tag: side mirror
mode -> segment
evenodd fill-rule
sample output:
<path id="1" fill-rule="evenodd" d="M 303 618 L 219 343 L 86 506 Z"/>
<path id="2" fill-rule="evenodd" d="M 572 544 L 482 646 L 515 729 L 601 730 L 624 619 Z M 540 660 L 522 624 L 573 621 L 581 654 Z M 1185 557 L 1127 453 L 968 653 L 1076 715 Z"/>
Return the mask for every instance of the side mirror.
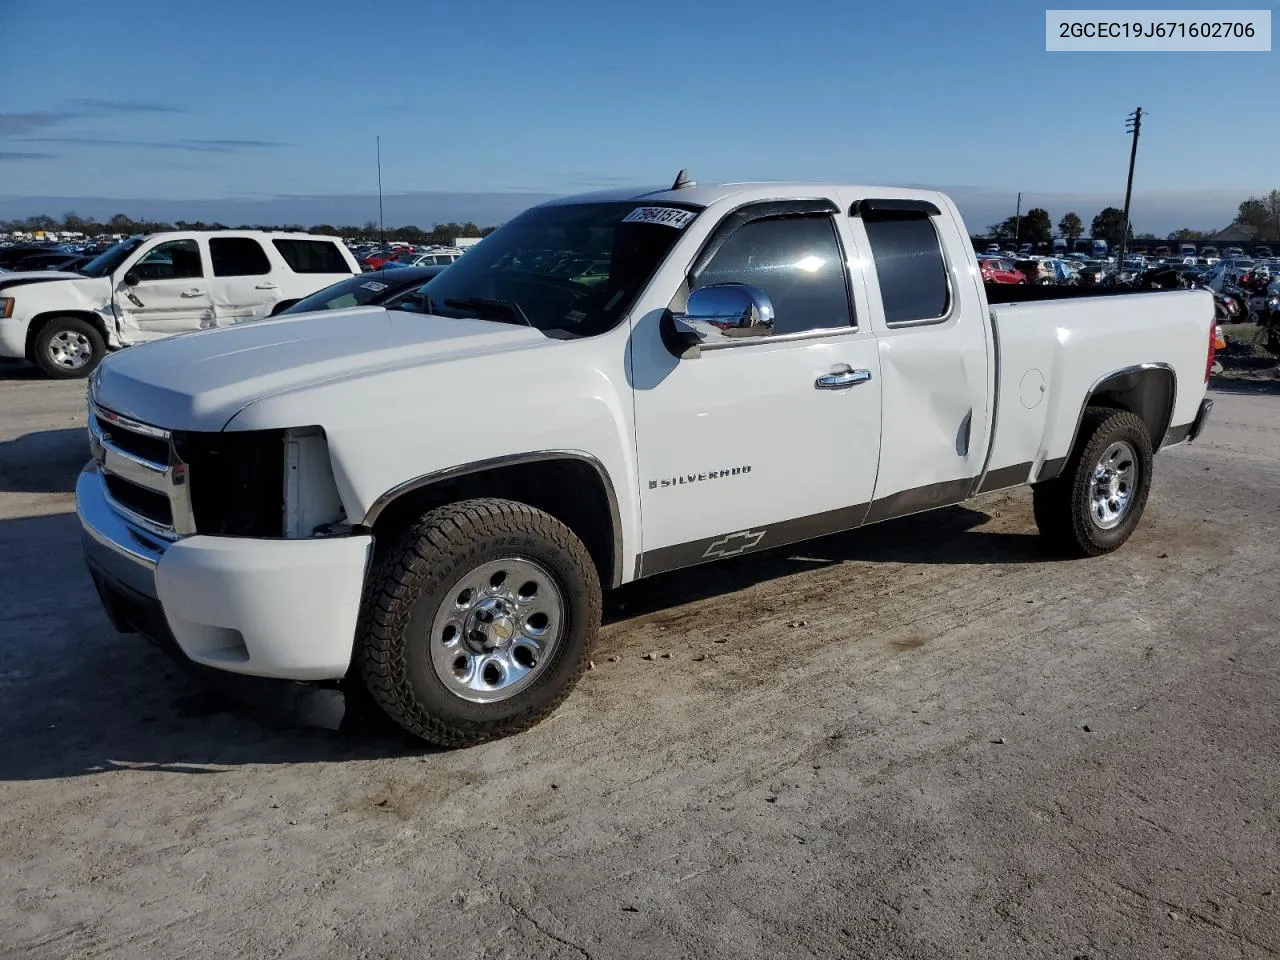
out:
<path id="1" fill-rule="evenodd" d="M 136 273 L 131 271 L 124 273 L 123 282 L 126 286 L 134 286 L 138 284 L 139 278 Z"/>
<path id="2" fill-rule="evenodd" d="M 768 336 L 772 333 L 774 321 L 774 309 L 769 297 L 761 290 L 748 284 L 727 283 L 712 285 L 695 290 L 689 295 L 684 312 L 671 315 L 676 330 L 689 345 L 706 345 L 745 338 Z"/>

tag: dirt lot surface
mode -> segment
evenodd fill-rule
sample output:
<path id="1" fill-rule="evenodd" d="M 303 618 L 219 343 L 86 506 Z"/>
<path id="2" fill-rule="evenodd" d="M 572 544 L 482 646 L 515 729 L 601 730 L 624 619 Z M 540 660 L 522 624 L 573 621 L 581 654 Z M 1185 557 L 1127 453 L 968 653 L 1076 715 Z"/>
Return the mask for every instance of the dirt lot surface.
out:
<path id="1" fill-rule="evenodd" d="M 1280 600 L 1280 387 L 1224 383 L 1209 430 L 1198 444 L 1161 455 L 1147 519 L 1124 550 L 1096 561 L 1053 562 L 1040 549 L 1024 492 L 630 587 L 613 596 L 595 668 L 552 720 L 514 739 L 460 752 L 432 753 L 377 722 L 325 730 L 208 689 L 142 641 L 110 630 L 82 565 L 70 490 L 84 456 L 82 384 L 48 384 L 13 367 L 0 369 L 0 955 L 19 957 L 541 957 L 1253 958 L 1280 953 Z"/>

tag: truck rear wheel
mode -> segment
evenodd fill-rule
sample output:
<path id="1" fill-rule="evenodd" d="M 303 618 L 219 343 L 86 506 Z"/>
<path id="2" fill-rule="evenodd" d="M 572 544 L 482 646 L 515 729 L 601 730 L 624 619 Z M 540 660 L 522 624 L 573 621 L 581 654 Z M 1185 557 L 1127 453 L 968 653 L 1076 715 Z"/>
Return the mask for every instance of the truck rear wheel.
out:
<path id="1" fill-rule="evenodd" d="M 384 711 L 409 732 L 441 746 L 464 746 L 519 732 L 539 722 L 560 704 L 580 678 L 601 623 L 601 590 L 596 569 L 584 544 L 564 525 L 546 513 L 512 501 L 479 498 L 437 508 L 418 519 L 376 563 L 365 596 L 357 640 L 356 662 L 369 693 Z"/>
<path id="2" fill-rule="evenodd" d="M 1076 447 L 1058 478 L 1035 486 L 1033 493 L 1034 516 L 1041 534 L 1057 548 L 1076 556 L 1098 556 L 1118 549 L 1133 533 L 1145 508 L 1151 482 L 1153 460 L 1151 440 L 1144 421 L 1132 413 L 1108 408 L 1090 408 L 1083 418 Z"/>
<path id="3" fill-rule="evenodd" d="M 37 332 L 31 345 L 31 359 L 49 377 L 57 379 L 71 379 L 88 377 L 105 356 L 106 348 L 102 333 L 88 322 L 78 317 L 59 316 L 49 319 Z"/>

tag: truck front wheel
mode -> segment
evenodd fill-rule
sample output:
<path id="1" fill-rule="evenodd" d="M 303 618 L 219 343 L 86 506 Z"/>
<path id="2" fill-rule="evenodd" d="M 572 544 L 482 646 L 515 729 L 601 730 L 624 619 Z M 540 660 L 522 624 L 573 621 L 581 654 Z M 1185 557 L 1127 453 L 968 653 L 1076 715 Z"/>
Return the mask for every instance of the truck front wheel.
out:
<path id="1" fill-rule="evenodd" d="M 71 379 L 88 377 L 105 356 L 106 346 L 101 332 L 88 322 L 78 317 L 59 316 L 47 320 L 36 334 L 31 345 L 31 359 L 47 376 L 57 379 Z"/>
<path id="2" fill-rule="evenodd" d="M 355 660 L 370 695 L 391 718 L 415 735 L 442 746 L 464 746 L 519 732 L 539 722 L 559 705 L 580 678 L 601 623 L 601 590 L 596 570 L 586 547 L 568 528 L 550 515 L 519 503 L 497 499 L 474 499 L 437 508 L 417 520 L 376 563 L 364 596 Z"/>
<path id="3" fill-rule="evenodd" d="M 1132 534 L 1144 511 L 1150 487 L 1153 461 L 1151 440 L 1144 421 L 1132 413 L 1108 408 L 1090 408 L 1082 420 L 1078 443 L 1058 478 L 1036 485 L 1033 490 L 1034 515 L 1041 534 L 1056 547 L 1074 556 L 1098 556 L 1118 549 Z"/>

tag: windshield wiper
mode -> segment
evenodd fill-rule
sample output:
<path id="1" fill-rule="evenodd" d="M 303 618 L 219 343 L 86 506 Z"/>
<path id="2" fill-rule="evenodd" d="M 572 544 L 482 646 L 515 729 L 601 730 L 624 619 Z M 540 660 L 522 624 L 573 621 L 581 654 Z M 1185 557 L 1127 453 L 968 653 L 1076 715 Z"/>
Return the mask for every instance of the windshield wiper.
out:
<path id="1" fill-rule="evenodd" d="M 518 303 L 509 300 L 489 298 L 463 298 L 445 299 L 444 306 L 462 309 L 498 309 L 507 313 L 523 324 L 532 327 L 533 325 Z"/>

